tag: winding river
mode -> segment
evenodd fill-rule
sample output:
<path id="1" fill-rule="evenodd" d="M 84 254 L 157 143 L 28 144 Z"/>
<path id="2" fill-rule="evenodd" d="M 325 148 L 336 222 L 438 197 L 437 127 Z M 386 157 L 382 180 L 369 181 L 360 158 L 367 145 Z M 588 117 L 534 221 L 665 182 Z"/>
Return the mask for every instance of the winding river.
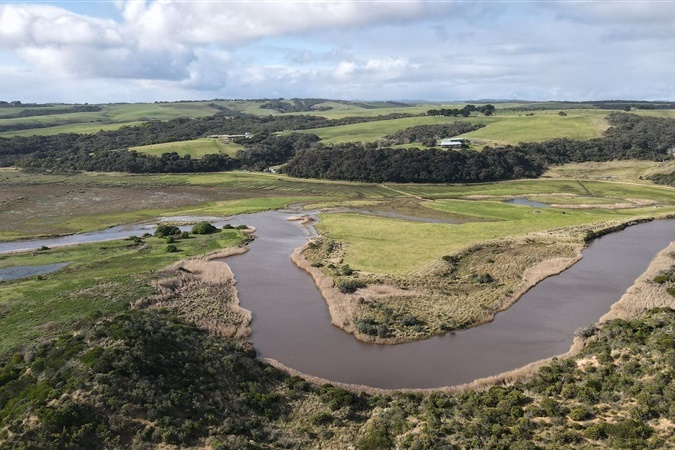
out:
<path id="1" fill-rule="evenodd" d="M 646 268 L 655 255 L 675 239 L 675 220 L 663 220 L 640 224 L 595 240 L 583 253 L 583 259 L 561 274 L 544 280 L 528 292 L 511 308 L 497 315 L 493 322 L 475 328 L 422 341 L 392 346 L 384 346 L 362 343 L 331 324 L 327 306 L 309 275 L 291 263 L 289 254 L 306 242 L 311 232 L 296 222 L 288 221 L 291 212 L 275 211 L 231 217 L 228 223 L 255 225 L 257 238 L 250 244 L 250 252 L 226 259 L 235 274 L 241 305 L 253 312 L 251 338 L 260 356 L 271 358 L 306 374 L 341 382 L 389 389 L 410 388 L 431 388 L 461 384 L 516 368 L 533 361 L 564 353 L 569 349 L 576 329 L 596 322 Z M 0 243 L 0 253 L 26 248 L 111 239 L 152 231 L 154 226 L 143 225 L 67 237 L 69 242 L 45 240 Z"/>
<path id="2" fill-rule="evenodd" d="M 596 322 L 646 268 L 655 255 L 675 239 L 675 220 L 655 221 L 634 226 L 596 240 L 583 252 L 584 258 L 562 274 L 544 280 L 528 292 L 512 307 L 496 316 L 493 322 L 475 328 L 422 341 L 392 346 L 384 346 L 362 343 L 331 324 L 327 307 L 309 275 L 289 262 L 289 254 L 306 241 L 308 232 L 297 223 L 284 220 L 288 215 L 281 212 L 268 212 L 242 217 L 240 221 L 257 227 L 257 239 L 250 245 L 250 252 L 226 259 L 236 277 L 241 305 L 253 312 L 252 340 L 261 357 L 269 357 L 304 373 L 335 381 L 381 388 L 430 388 L 460 384 L 520 367 L 533 361 L 563 353 L 569 349 L 576 329 Z"/>

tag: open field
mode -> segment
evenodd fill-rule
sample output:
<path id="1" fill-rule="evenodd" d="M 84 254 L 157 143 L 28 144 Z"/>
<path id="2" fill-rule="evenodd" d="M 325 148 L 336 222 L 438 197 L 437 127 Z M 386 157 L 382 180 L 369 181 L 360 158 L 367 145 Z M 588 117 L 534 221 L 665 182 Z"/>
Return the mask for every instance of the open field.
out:
<path id="1" fill-rule="evenodd" d="M 596 110 L 570 110 L 567 116 L 559 116 L 551 112 L 540 113 L 530 116 L 522 114 L 500 114 L 498 110 L 494 116 L 487 117 L 481 116 L 462 118 L 431 116 L 426 116 L 371 122 L 325 128 L 310 129 L 304 132 L 316 134 L 326 143 L 361 142 L 375 142 L 387 134 L 391 134 L 399 130 L 419 125 L 431 125 L 451 123 L 458 121 L 466 121 L 479 124 L 486 124 L 484 128 L 462 135 L 481 144 L 516 144 L 520 142 L 534 142 L 565 137 L 575 139 L 588 139 L 600 136 L 608 126 L 604 118 L 609 112 Z"/>
<path id="2" fill-rule="evenodd" d="M 243 149 L 243 146 L 232 142 L 224 142 L 218 139 L 206 138 L 202 138 L 189 141 L 182 141 L 136 147 L 132 147 L 128 150 L 131 150 L 156 156 L 160 156 L 164 153 L 176 152 L 181 156 L 189 155 L 193 158 L 200 158 L 207 154 L 226 154 L 233 157 L 239 150 Z"/>
<path id="3" fill-rule="evenodd" d="M 3 333 L 0 343 L 0 352 L 49 333 L 62 327 L 70 321 L 85 318 L 93 314 L 109 314 L 127 309 L 129 303 L 151 293 L 150 274 L 176 261 L 241 243 L 246 238 L 239 230 L 226 230 L 220 233 L 204 236 L 195 236 L 177 241 L 178 252 L 168 254 L 164 238 L 145 238 L 143 243 L 135 243 L 129 240 L 112 241 L 63 247 L 32 253 L 20 253 L 0 256 L 0 268 L 25 265 L 38 265 L 65 262 L 71 262 L 67 266 L 52 274 L 0 283 L 0 323 Z"/>
<path id="4" fill-rule="evenodd" d="M 622 160 L 599 163 L 595 162 L 577 163 L 573 163 L 560 166 L 552 166 L 541 178 L 572 178 L 580 180 L 609 180 L 613 181 L 637 183 L 649 185 L 654 183 L 648 178 L 653 175 L 663 173 L 670 173 L 675 171 L 675 161 L 669 161 L 659 162 L 636 160 Z"/>
<path id="5" fill-rule="evenodd" d="M 613 221 L 654 213 L 653 209 L 610 211 L 603 210 L 563 211 L 556 209 L 542 210 L 536 215 L 535 209 L 526 206 L 508 205 L 497 202 L 448 200 L 438 200 L 428 206 L 451 214 L 474 217 L 480 221 L 455 224 L 421 223 L 347 213 L 323 214 L 318 228 L 333 239 L 343 243 L 345 247 L 344 262 L 354 269 L 372 273 L 401 274 L 414 270 L 443 256 L 460 250 L 474 243 L 506 238 L 555 228 L 572 227 L 606 221 Z M 675 206 L 661 209 L 660 213 L 675 212 Z"/>
<path id="6" fill-rule="evenodd" d="M 620 183 L 597 181 L 583 181 L 572 179 L 542 179 L 521 180 L 492 183 L 483 183 L 460 185 L 421 184 L 413 185 L 392 185 L 399 191 L 425 199 L 454 198 L 461 198 L 479 196 L 510 197 L 519 196 L 524 197 L 536 195 L 552 195 L 561 193 L 582 196 L 595 196 L 600 197 L 645 199 L 668 202 L 672 202 L 674 190 L 670 188 L 629 183 Z"/>

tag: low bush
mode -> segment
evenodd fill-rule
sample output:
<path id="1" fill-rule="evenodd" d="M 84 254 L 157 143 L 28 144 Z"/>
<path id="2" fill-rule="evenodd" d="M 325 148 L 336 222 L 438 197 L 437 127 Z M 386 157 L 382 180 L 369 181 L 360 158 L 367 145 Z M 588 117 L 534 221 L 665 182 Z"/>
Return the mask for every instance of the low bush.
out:
<path id="1" fill-rule="evenodd" d="M 344 294 L 354 293 L 359 289 L 365 287 L 366 285 L 365 283 L 359 280 L 344 280 L 339 282 L 337 286 L 340 292 Z"/>

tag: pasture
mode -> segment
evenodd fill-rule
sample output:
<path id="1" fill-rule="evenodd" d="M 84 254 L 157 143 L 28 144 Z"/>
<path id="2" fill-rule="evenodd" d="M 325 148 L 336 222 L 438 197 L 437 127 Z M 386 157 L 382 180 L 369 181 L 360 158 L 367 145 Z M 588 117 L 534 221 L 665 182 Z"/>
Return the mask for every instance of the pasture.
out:
<path id="1" fill-rule="evenodd" d="M 437 116 L 424 116 L 371 122 L 340 126 L 305 130 L 305 132 L 316 134 L 327 144 L 351 142 L 375 142 L 385 136 L 406 128 L 421 125 L 432 125 L 452 123 L 456 121 L 466 121 L 486 126 L 480 129 L 460 136 L 471 139 L 474 144 L 483 145 L 487 144 L 496 145 L 516 144 L 520 142 L 537 142 L 556 138 L 587 139 L 599 137 L 608 126 L 604 118 L 608 112 L 595 110 L 573 110 L 566 117 L 548 112 L 540 113 L 530 116 L 522 114 L 496 114 L 490 117 L 476 116 L 461 118 Z"/>
<path id="2" fill-rule="evenodd" d="M 244 147 L 233 142 L 224 142 L 220 139 L 206 138 L 192 140 L 173 142 L 143 146 L 135 147 L 131 147 L 129 150 L 145 153 L 155 156 L 160 156 L 164 153 L 176 152 L 181 156 L 189 155 L 193 158 L 200 158 L 207 154 L 224 154 L 233 157 Z"/>

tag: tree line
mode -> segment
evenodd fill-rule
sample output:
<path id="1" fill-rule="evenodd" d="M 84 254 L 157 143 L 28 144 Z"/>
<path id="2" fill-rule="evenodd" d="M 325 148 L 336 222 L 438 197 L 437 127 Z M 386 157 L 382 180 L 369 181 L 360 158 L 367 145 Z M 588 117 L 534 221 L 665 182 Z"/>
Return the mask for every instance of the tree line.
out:
<path id="1" fill-rule="evenodd" d="M 489 116 L 493 114 L 496 108 L 492 105 L 488 104 L 476 107 L 475 105 L 469 104 L 460 109 L 456 108 L 451 108 L 431 109 L 427 111 L 427 115 L 432 116 L 436 116 L 467 117 L 473 112 L 478 112 L 484 114 L 485 116 Z"/>
<path id="2" fill-rule="evenodd" d="M 177 119 L 166 122 L 153 121 L 144 125 L 86 135 L 68 134 L 0 139 L 0 165 L 14 165 L 32 170 L 81 171 L 123 171 L 136 173 L 221 171 L 240 168 L 263 170 L 271 166 L 288 163 L 284 170 L 290 176 L 380 182 L 477 182 L 539 176 L 549 165 L 576 162 L 635 158 L 653 160 L 668 160 L 675 138 L 675 119 L 644 117 L 623 113 L 613 113 L 607 118 L 611 125 L 602 137 L 585 141 L 562 139 L 485 149 L 481 152 L 459 151 L 378 148 L 378 143 L 365 144 L 355 143 L 327 146 L 320 143 L 318 136 L 298 133 L 278 136 L 270 134 L 281 130 L 304 129 L 328 124 L 335 125 L 353 121 L 366 121 L 374 118 L 349 118 L 333 120 L 312 116 L 257 117 L 248 115 L 229 117 L 220 114 L 202 119 Z M 254 131 L 253 139 L 242 139 L 245 149 L 232 158 L 225 155 L 208 155 L 198 160 L 168 152 L 159 157 L 126 150 L 133 146 L 192 139 L 215 133 L 238 134 Z M 447 129 L 413 127 L 391 136 L 396 140 L 424 139 L 445 130 L 452 133 L 478 126 L 469 124 L 450 124 Z"/>

